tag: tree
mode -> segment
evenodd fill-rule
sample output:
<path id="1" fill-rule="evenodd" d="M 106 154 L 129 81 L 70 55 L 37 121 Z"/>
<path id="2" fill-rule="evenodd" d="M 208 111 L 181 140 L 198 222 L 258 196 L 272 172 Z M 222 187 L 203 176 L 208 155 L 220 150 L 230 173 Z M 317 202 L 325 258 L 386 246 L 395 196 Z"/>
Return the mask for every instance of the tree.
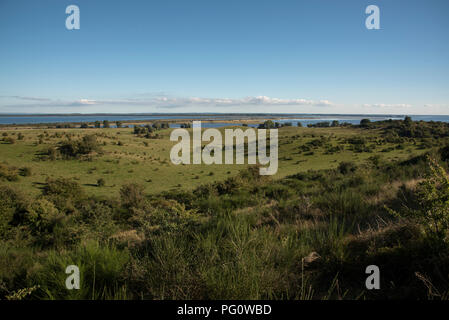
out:
<path id="1" fill-rule="evenodd" d="M 103 123 L 103 127 L 106 128 L 110 128 L 110 124 L 108 120 L 104 120 Z"/>
<path id="2" fill-rule="evenodd" d="M 122 122 L 120 121 L 116 121 L 116 126 L 117 128 L 121 128 L 122 126 Z"/>
<path id="3" fill-rule="evenodd" d="M 268 129 L 270 129 L 275 128 L 275 124 L 272 120 L 268 120 L 266 121 L 262 124 L 259 125 L 259 128 Z"/>
<path id="4" fill-rule="evenodd" d="M 101 126 L 100 120 L 99 122 L 97 119 L 97 122 L 96 120 L 94 124 L 95 128 L 100 128 Z"/>
<path id="5" fill-rule="evenodd" d="M 333 120 L 331 124 L 331 127 L 338 127 L 339 125 L 339 121 L 337 120 Z"/>
<path id="6" fill-rule="evenodd" d="M 406 116 L 404 119 L 404 123 L 406 126 L 410 126 L 413 122 L 410 116 Z"/>
<path id="7" fill-rule="evenodd" d="M 360 123 L 360 126 L 363 127 L 368 127 L 371 123 L 370 119 L 362 119 Z"/>

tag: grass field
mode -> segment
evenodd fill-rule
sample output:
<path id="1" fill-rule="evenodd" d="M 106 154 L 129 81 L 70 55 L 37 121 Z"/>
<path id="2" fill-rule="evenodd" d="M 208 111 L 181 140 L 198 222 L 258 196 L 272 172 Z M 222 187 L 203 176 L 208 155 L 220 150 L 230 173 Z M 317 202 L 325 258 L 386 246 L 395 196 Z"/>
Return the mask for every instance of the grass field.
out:
<path id="1" fill-rule="evenodd" d="M 90 194 L 105 195 L 117 194 L 120 186 L 130 181 L 144 184 L 146 192 L 153 194 L 173 189 L 193 189 L 201 184 L 223 180 L 235 174 L 247 165 L 173 165 L 170 160 L 170 149 L 176 143 L 170 141 L 169 136 L 172 129 L 161 130 L 159 139 L 150 139 L 135 136 L 131 128 L 69 129 L 37 129 L 9 128 L 0 130 L 0 135 L 5 133 L 12 138 L 20 133 L 24 136 L 22 140 L 16 139 L 14 144 L 0 143 L 0 162 L 19 168 L 26 167 L 31 169 L 31 176 L 21 177 L 19 181 L 6 182 L 11 185 L 19 184 L 21 189 L 33 195 L 40 193 L 39 189 L 48 177 L 53 178 L 63 177 L 76 179 Z M 279 168 L 275 178 L 281 178 L 299 172 L 335 168 L 341 161 L 365 162 L 374 155 L 378 155 L 387 161 L 397 161 L 415 155 L 421 154 L 427 150 L 412 143 L 404 143 L 400 150 L 395 143 L 386 143 L 379 145 L 380 133 L 375 130 L 366 130 L 358 128 L 310 128 L 284 127 L 279 130 Z M 96 155 L 87 161 L 76 159 L 68 160 L 40 161 L 38 154 L 50 146 L 56 146 L 69 135 L 73 141 L 89 134 L 96 134 L 103 151 L 103 155 Z M 369 152 L 357 152 L 350 149 L 351 144 L 346 140 L 355 137 L 364 137 L 373 149 Z M 317 139 L 326 139 L 325 144 L 312 147 L 309 152 L 300 152 L 300 147 Z M 105 185 L 99 188 L 96 183 L 101 177 L 106 181 Z M 331 152 L 325 152 L 331 147 L 341 146 L 342 150 Z"/>
<path id="2" fill-rule="evenodd" d="M 173 165 L 169 159 L 171 147 L 176 143 L 169 140 L 171 129 L 157 129 L 141 133 L 133 128 L 49 129 L 1 128 L 0 150 L 0 299 L 405 299 L 449 299 L 449 176 L 449 124 L 417 122 L 405 120 L 321 128 L 279 127 L 279 169 L 275 176 L 261 176 L 257 167 L 245 165 Z M 65 267 L 73 264 L 80 267 L 81 290 L 67 290 Z M 380 290 L 367 290 L 365 267 L 375 265 L 381 269 Z"/>

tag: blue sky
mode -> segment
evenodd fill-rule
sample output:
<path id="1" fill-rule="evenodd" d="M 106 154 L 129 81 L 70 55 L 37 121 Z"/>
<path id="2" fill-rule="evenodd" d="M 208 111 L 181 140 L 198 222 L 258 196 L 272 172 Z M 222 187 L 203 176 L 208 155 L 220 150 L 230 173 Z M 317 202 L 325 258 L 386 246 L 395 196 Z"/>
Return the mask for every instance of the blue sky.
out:
<path id="1" fill-rule="evenodd" d="M 304 1 L 270 0 L 166 0 L 162 1 L 44 0 L 37 1 L 0 0 L 0 112 L 28 113 L 101 112 L 264 112 L 321 113 L 434 114 L 449 114 L 449 0 L 310 0 Z M 365 8 L 372 3 L 380 8 L 380 30 L 368 30 L 365 26 Z M 67 30 L 65 8 L 72 3 L 80 7 L 81 30 Z"/>

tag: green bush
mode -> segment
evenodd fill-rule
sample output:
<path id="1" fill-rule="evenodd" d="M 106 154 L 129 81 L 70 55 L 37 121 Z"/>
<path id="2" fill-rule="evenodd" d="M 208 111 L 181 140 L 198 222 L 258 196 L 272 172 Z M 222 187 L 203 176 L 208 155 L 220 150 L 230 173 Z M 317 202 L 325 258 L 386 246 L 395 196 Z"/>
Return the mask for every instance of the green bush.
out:
<path id="1" fill-rule="evenodd" d="M 356 164 L 352 162 L 348 162 L 344 161 L 340 163 L 338 167 L 338 171 L 342 174 L 347 174 L 355 171 L 357 168 Z"/>
<path id="2" fill-rule="evenodd" d="M 23 177 L 28 177 L 32 175 L 32 171 L 30 167 L 24 167 L 20 169 L 20 175 L 25 176 Z"/>
<path id="3" fill-rule="evenodd" d="M 120 198 L 123 205 L 128 208 L 143 208 L 146 203 L 146 198 L 144 192 L 144 186 L 136 183 L 129 183 L 131 184 L 126 184 L 121 187 L 120 192 Z"/>
<path id="4" fill-rule="evenodd" d="M 398 212 L 391 210 L 389 211 L 395 215 L 409 218 L 417 221 L 426 231 L 429 236 L 443 242 L 447 238 L 449 229 L 449 178 L 444 168 L 435 160 L 429 157 L 428 161 L 429 171 L 425 180 L 418 184 L 415 195 L 419 206 L 417 209 L 407 208 Z"/>
<path id="5" fill-rule="evenodd" d="M 88 155 L 94 152 L 101 152 L 101 148 L 97 140 L 95 135 L 86 135 L 79 141 L 71 141 L 69 140 L 61 143 L 58 149 L 59 154 L 64 158 L 67 159 Z"/>
<path id="6" fill-rule="evenodd" d="M 104 178 L 99 178 L 97 181 L 97 185 L 98 187 L 102 187 L 105 186 L 105 182 Z"/>
<path id="7" fill-rule="evenodd" d="M 19 172 L 17 168 L 15 167 L 9 166 L 6 164 L 4 164 L 0 163 L 0 180 L 15 181 L 17 181 L 19 177 L 18 176 Z"/>

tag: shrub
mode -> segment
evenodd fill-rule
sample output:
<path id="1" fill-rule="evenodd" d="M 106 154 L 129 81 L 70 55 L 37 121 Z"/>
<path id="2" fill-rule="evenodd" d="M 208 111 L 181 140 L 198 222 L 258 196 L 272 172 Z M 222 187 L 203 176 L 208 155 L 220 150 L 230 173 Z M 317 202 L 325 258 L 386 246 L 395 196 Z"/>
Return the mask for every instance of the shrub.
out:
<path id="1" fill-rule="evenodd" d="M 3 141 L 8 144 L 13 144 L 17 141 L 13 138 L 11 137 L 7 137 L 3 138 Z"/>
<path id="2" fill-rule="evenodd" d="M 83 197 L 84 193 L 80 186 L 77 182 L 70 179 L 63 178 L 53 179 L 49 178 L 46 180 L 46 184 L 43 189 L 43 194 L 50 196 L 62 196 L 65 198 L 78 198 Z"/>
<path id="3" fill-rule="evenodd" d="M 19 170 L 20 171 L 20 175 L 24 176 L 25 177 L 31 176 L 32 175 L 32 171 L 30 167 L 24 167 Z"/>
<path id="4" fill-rule="evenodd" d="M 79 141 L 67 141 L 62 143 L 58 148 L 59 153 L 63 158 L 68 159 L 90 154 L 94 152 L 100 152 L 101 150 L 99 143 L 98 143 L 95 135 L 86 135 Z"/>
<path id="5" fill-rule="evenodd" d="M 105 186 L 105 180 L 103 178 L 99 178 L 97 181 L 97 185 L 98 187 L 102 187 Z"/>
<path id="6" fill-rule="evenodd" d="M 129 183 L 131 184 L 126 184 L 121 187 L 120 192 L 120 197 L 123 205 L 128 208 L 141 208 L 144 206 L 145 202 L 144 188 L 143 186 L 136 183 Z"/>
<path id="7" fill-rule="evenodd" d="M 405 217 L 415 220 L 421 224 L 429 236 L 438 240 L 445 240 L 449 229 L 449 178 L 445 170 L 440 166 L 436 160 L 428 157 L 429 172 L 426 179 L 418 184 L 415 195 L 420 208 L 414 209 L 406 207 L 406 209 L 398 212 L 388 209 L 393 215 Z"/>
<path id="8" fill-rule="evenodd" d="M 9 166 L 5 164 L 1 164 L 0 162 L 0 180 L 15 181 L 19 180 L 18 179 L 18 172 L 17 168 Z"/>
<path id="9" fill-rule="evenodd" d="M 6 186 L 0 186 L 0 238 L 2 238 L 8 233 L 12 232 L 11 225 L 14 216 L 16 212 L 25 210 L 24 209 L 27 205 L 27 201 L 22 194 L 11 188 Z"/>
<path id="10" fill-rule="evenodd" d="M 284 185 L 274 184 L 275 185 L 270 185 L 266 187 L 265 194 L 268 197 L 280 201 L 278 200 L 284 199 L 290 197 L 293 193 L 289 187 Z"/>
<path id="11" fill-rule="evenodd" d="M 59 212 L 52 202 L 42 198 L 35 201 L 30 204 L 27 208 L 27 212 L 22 216 L 23 220 L 22 223 L 30 224 L 31 230 L 35 233 L 51 233 L 56 224 L 58 224 L 64 216 L 61 214 Z"/>
<path id="12" fill-rule="evenodd" d="M 355 163 L 351 162 L 348 162 L 344 161 L 340 163 L 338 167 L 338 171 L 342 174 L 347 174 L 355 171 L 357 167 Z"/>
<path id="13" fill-rule="evenodd" d="M 79 143 L 78 141 L 78 154 L 88 154 L 94 152 L 98 152 L 100 151 L 100 147 L 98 143 L 95 135 L 85 135 Z"/>

